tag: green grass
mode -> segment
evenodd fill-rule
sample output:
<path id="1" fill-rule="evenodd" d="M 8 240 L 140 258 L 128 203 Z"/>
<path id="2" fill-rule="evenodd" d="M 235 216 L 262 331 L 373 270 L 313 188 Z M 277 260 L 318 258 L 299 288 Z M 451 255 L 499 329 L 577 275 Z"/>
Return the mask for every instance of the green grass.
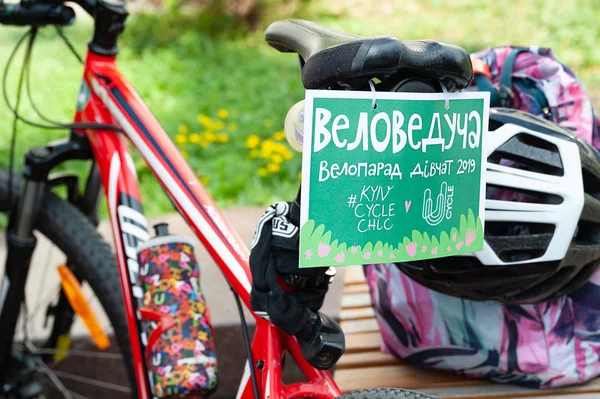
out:
<path id="1" fill-rule="evenodd" d="M 177 144 L 187 153 L 190 165 L 207 184 L 209 190 L 222 206 L 266 204 L 278 199 L 292 197 L 297 187 L 301 156 L 295 152 L 290 160 L 281 159 L 280 139 L 273 139 L 273 134 L 282 129 L 284 117 L 288 109 L 303 97 L 296 57 L 290 54 L 279 54 L 264 43 L 261 32 L 246 34 L 229 19 L 204 15 L 200 17 L 154 17 L 131 15 L 126 33 L 121 41 L 120 68 L 147 103 L 170 135 L 175 138 L 181 125 L 187 127 L 186 144 Z M 551 46 L 560 60 L 572 67 L 587 87 L 596 107 L 600 107 L 600 23 L 600 3 L 594 0 L 565 1 L 547 0 L 489 2 L 482 0 L 429 0 L 383 1 L 333 0 L 328 2 L 314 1 L 297 16 L 315 20 L 349 32 L 365 35 L 392 34 L 404 39 L 430 38 L 461 45 L 470 51 L 503 44 Z M 52 29 L 43 29 L 35 47 L 32 80 L 34 98 L 45 114 L 64 121 L 72 118 L 82 68 L 72 57 Z M 155 214 L 172 210 L 169 202 L 138 157 L 136 157 L 147 214 Z M 42 130 L 21 125 L 17 143 L 17 162 L 21 164 L 24 148 L 65 136 L 64 132 Z M 6 107 L 0 104 L 0 166 L 7 165 L 11 117 Z M 92 31 L 91 22 L 82 18 L 65 31 L 82 54 Z M 4 65 L 12 48 L 24 30 L 0 26 L 0 68 Z M 246 147 L 246 140 L 255 134 L 261 142 L 254 152 Z M 228 142 L 208 142 L 212 133 L 228 137 Z M 197 121 L 199 115 L 206 115 L 211 121 L 208 128 Z M 13 93 L 18 73 L 12 71 L 9 86 Z M 217 117 L 220 109 L 226 109 L 229 115 L 224 119 Z M 32 116 L 31 109 L 25 106 L 25 113 Z M 196 143 L 190 143 L 194 132 Z"/>
<path id="2" fill-rule="evenodd" d="M 324 224 L 316 226 L 314 219 L 309 219 L 303 226 L 300 231 L 301 252 L 303 267 L 319 267 L 338 264 L 347 265 L 353 265 L 367 262 L 406 261 L 435 258 L 439 255 L 450 256 L 472 253 L 483 249 L 483 226 L 479 217 L 476 218 L 470 208 L 467 215 L 460 215 L 460 224 L 447 232 L 441 232 L 439 237 L 431 236 L 427 233 L 413 230 L 410 237 L 404 237 L 397 242 L 366 242 L 362 247 L 359 243 L 342 241 L 343 237 L 331 233 Z"/>
<path id="3" fill-rule="evenodd" d="M 284 148 L 284 155 L 293 157 L 280 166 L 279 172 L 262 177 L 257 172 L 269 163 L 260 157 L 250 158 L 250 150 L 246 148 L 246 138 L 255 135 L 263 141 L 282 129 L 284 116 L 289 108 L 304 97 L 296 59 L 293 55 L 282 56 L 268 48 L 257 34 L 231 41 L 221 37 L 212 38 L 188 30 L 164 46 L 127 47 L 128 41 L 138 45 L 136 37 L 126 36 L 121 44 L 123 49 L 119 57 L 119 67 L 172 137 L 176 137 L 180 124 L 189 128 L 189 135 L 207 133 L 207 129 L 197 121 L 198 115 L 206 115 L 216 123 L 218 109 L 226 109 L 230 115 L 222 120 L 226 128 L 214 134 L 227 135 L 228 143 L 213 143 L 204 150 L 200 145 L 191 143 L 178 145 L 189 154 L 188 161 L 193 170 L 206 181 L 209 190 L 222 206 L 266 204 L 281 198 L 290 198 L 297 191 L 300 156 Z M 42 32 L 35 48 L 32 76 L 32 85 L 35 101 L 44 113 L 56 119 L 67 121 L 72 117 L 81 75 L 81 66 L 70 55 L 51 29 Z M 146 213 L 150 215 L 172 210 L 172 206 L 150 173 L 136 157 L 143 196 Z M 24 148 L 66 136 L 64 131 L 48 131 L 21 125 L 18 133 L 17 150 L 17 162 L 21 164 Z M 0 120 L 5 121 L 0 128 L 0 165 L 7 166 L 11 119 L 10 112 L 2 105 L 0 109 Z M 0 67 L 5 63 L 9 53 L 24 29 L 1 27 L 0 32 Z M 66 31 L 81 52 L 85 51 L 85 44 L 91 32 L 89 24 L 79 24 Z M 18 78 L 15 72 L 11 77 L 11 93 Z M 279 149 L 281 140 L 271 139 L 270 143 Z M 24 114 L 34 115 L 29 107 L 23 107 Z M 265 151 L 269 156 L 274 151 Z"/>

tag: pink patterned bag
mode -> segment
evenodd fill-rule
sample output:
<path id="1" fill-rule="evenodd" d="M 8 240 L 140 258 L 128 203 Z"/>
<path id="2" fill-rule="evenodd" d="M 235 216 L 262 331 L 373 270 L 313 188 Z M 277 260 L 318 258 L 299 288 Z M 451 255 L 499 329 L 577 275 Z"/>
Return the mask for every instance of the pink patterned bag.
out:
<path id="1" fill-rule="evenodd" d="M 364 269 L 383 339 L 382 350 L 412 363 L 450 371 L 467 376 L 517 384 L 535 388 L 546 388 L 581 383 L 600 375 L 600 270 L 583 286 L 572 294 L 547 303 L 527 305 L 507 305 L 496 302 L 476 302 L 445 295 L 426 288 L 407 277 L 394 264 L 365 265 Z M 600 147 L 598 120 L 583 86 L 569 68 L 558 62 L 551 50 L 537 47 L 518 48 L 508 47 L 489 48 L 472 55 L 482 63 L 474 62 L 477 86 L 471 88 L 492 91 L 498 106 L 503 105 L 540 115 L 570 130 L 587 142 Z"/>

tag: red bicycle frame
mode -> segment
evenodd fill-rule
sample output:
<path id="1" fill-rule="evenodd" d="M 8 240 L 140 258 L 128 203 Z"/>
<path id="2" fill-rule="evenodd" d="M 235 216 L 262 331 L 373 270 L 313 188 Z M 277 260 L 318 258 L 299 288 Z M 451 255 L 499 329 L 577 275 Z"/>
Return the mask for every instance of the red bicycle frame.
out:
<path id="1" fill-rule="evenodd" d="M 146 222 L 141 205 L 142 201 L 134 165 L 127 141 L 129 140 L 142 156 L 165 191 L 211 255 L 233 288 L 248 308 L 251 285 L 251 276 L 248 262 L 249 250 L 224 218 L 213 200 L 146 105 L 117 69 L 115 56 L 103 56 L 90 51 L 87 56 L 75 121 L 120 125 L 122 132 L 91 130 L 77 132 L 87 135 L 99 168 L 109 210 L 126 312 L 138 393 L 141 398 L 152 398 L 144 357 L 146 337 L 140 330 L 140 321 L 137 306 L 142 297 L 141 289 L 136 286 L 138 266 L 135 248 L 137 243 L 147 239 Z M 250 368 L 254 368 L 257 379 L 260 398 L 284 399 L 305 397 L 309 398 L 330 399 L 342 395 L 329 372 L 317 370 L 305 361 L 294 338 L 285 334 L 268 321 L 253 313 L 257 326 L 252 345 L 253 360 L 262 360 L 261 367 L 247 362 L 236 399 L 254 399 Z M 286 349 L 298 364 L 309 382 L 284 385 L 281 378 L 282 360 Z"/>

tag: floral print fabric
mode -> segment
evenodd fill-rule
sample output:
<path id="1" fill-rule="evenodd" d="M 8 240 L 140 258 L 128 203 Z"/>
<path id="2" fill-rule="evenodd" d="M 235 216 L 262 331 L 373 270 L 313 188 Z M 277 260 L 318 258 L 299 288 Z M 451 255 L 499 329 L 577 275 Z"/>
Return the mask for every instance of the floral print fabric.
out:
<path id="1" fill-rule="evenodd" d="M 571 131 L 582 139 L 600 149 L 600 122 L 583 85 L 570 68 L 559 62 L 551 49 L 539 47 L 526 47 L 528 51 L 520 53 L 515 59 L 512 75 L 513 79 L 525 79 L 534 83 L 536 87 L 542 91 L 546 98 L 552 114 L 552 121 Z M 508 46 L 493 48 L 488 48 L 473 54 L 473 56 L 482 60 L 489 67 L 493 85 L 499 85 L 500 74 L 506 58 L 515 47 Z M 521 90 L 519 86 L 513 85 L 512 89 L 515 95 L 512 107 L 537 115 L 542 115 L 543 113 L 536 101 L 527 93 Z"/>
<path id="2" fill-rule="evenodd" d="M 407 277 L 393 264 L 364 265 L 364 269 L 383 339 L 382 350 L 412 363 L 441 369 L 476 378 L 486 378 L 499 382 L 508 382 L 535 388 L 556 387 L 584 382 L 600 375 L 600 271 L 596 273 L 588 283 L 571 295 L 546 303 L 534 305 L 505 305 L 495 302 L 476 302 L 445 295 L 426 288 Z"/>

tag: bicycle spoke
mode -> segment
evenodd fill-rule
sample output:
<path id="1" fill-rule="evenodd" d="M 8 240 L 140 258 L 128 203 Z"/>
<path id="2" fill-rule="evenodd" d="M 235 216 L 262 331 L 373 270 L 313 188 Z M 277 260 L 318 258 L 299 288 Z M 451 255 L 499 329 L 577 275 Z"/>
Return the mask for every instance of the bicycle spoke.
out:
<path id="1" fill-rule="evenodd" d="M 67 390 L 71 396 L 75 399 L 87 399 L 89 398 L 85 396 L 80 394 L 73 391 Z M 49 387 L 62 393 L 53 383 L 49 383 L 43 380 L 38 381 L 43 385 Z"/>
<path id="2" fill-rule="evenodd" d="M 60 292 L 61 288 L 59 285 L 56 289 L 51 292 L 47 293 L 47 294 L 42 301 L 42 303 L 47 303 L 51 298 L 57 296 Z M 33 318 L 39 311 L 41 308 L 41 306 L 34 309 L 34 311 L 29 315 L 29 319 Z"/>
<path id="3" fill-rule="evenodd" d="M 131 393 L 131 388 L 117 384 L 111 383 L 77 375 L 57 370 L 51 370 L 52 374 L 63 379 L 82 383 L 102 388 L 124 393 Z M 42 367 L 39 367 L 39 368 L 41 372 Z"/>
<path id="4" fill-rule="evenodd" d="M 39 293 L 43 292 L 43 288 L 44 284 L 46 281 L 47 274 L 50 262 L 52 253 L 54 248 L 54 245 L 49 245 L 48 247 L 48 251 L 47 251 L 45 264 L 43 269 L 37 292 Z M 38 308 L 45 302 L 40 301 L 39 299 L 37 303 L 34 308 L 34 311 Z"/>
<path id="5" fill-rule="evenodd" d="M 56 297 L 60 291 L 61 287 L 59 286 L 54 290 L 50 290 L 43 298 L 39 299 L 32 312 L 28 316 L 26 322 L 28 327 L 31 327 L 31 323 L 42 307 L 43 304 L 48 304 L 52 297 Z M 51 258 L 52 253 L 56 245 L 49 245 L 48 251 L 46 255 L 46 260 L 43 271 L 43 275 L 38 288 L 38 293 L 43 292 L 43 285 L 46 281 L 47 272 Z"/>
<path id="6" fill-rule="evenodd" d="M 40 348 L 38 349 L 33 349 L 32 352 L 34 354 L 57 354 L 69 356 L 75 356 L 91 358 L 111 359 L 120 360 L 124 357 L 118 353 L 107 353 L 91 351 L 75 350 L 63 350 L 48 348 Z"/>
<path id="7" fill-rule="evenodd" d="M 35 370 L 44 374 L 51 380 L 55 387 L 57 389 L 61 392 L 66 399 L 74 399 L 74 397 L 68 389 L 64 385 L 53 371 L 38 357 L 35 362 L 39 365 Z"/>
<path id="8" fill-rule="evenodd" d="M 131 389 L 125 386 L 95 379 L 81 376 L 57 370 L 52 370 L 41 358 L 37 358 L 36 363 L 38 364 L 37 371 L 43 374 L 51 380 L 55 388 L 61 392 L 66 399 L 86 399 L 88 398 L 75 392 L 68 390 L 60 380 L 60 378 L 98 387 L 128 394 L 131 393 Z M 25 342 L 24 345 L 32 354 L 42 354 L 65 353 L 69 355 L 110 359 L 122 359 L 122 355 L 113 353 L 101 353 L 89 351 L 72 350 L 66 351 L 62 351 L 54 349 L 38 348 L 31 342 Z"/>

